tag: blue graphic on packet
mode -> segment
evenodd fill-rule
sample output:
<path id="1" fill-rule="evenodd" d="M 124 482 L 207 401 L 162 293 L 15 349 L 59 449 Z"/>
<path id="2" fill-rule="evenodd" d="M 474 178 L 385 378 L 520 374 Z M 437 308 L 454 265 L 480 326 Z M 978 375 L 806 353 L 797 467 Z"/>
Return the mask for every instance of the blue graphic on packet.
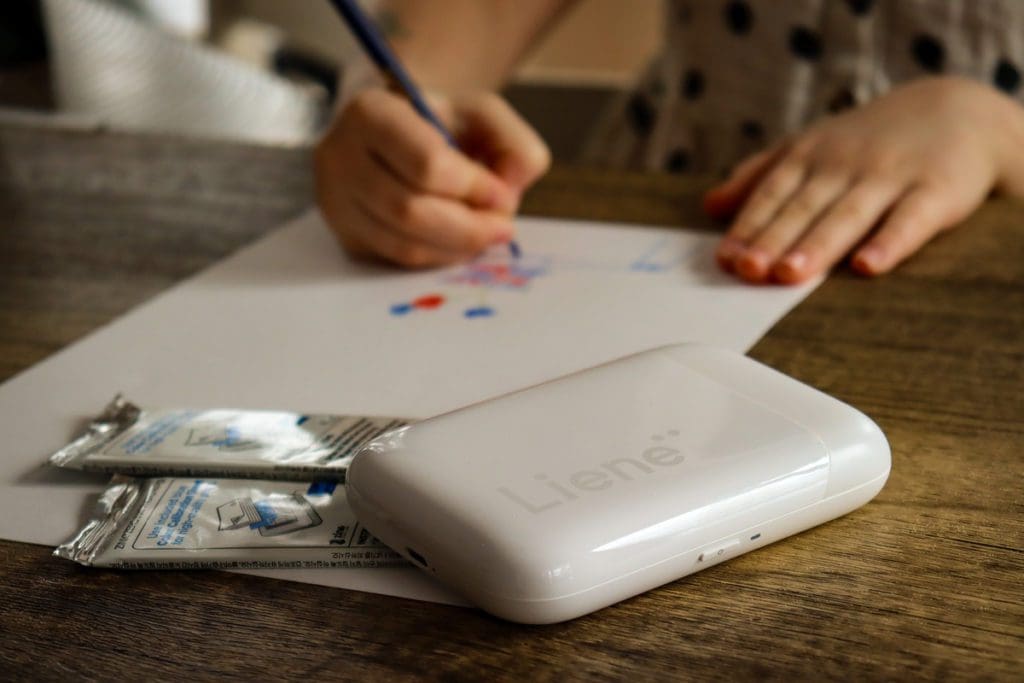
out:
<path id="1" fill-rule="evenodd" d="M 259 520 L 250 523 L 248 528 L 255 529 L 272 526 L 277 521 L 278 513 L 269 501 L 253 501 L 253 506 L 259 514 Z"/>
<path id="2" fill-rule="evenodd" d="M 127 454 L 134 455 L 148 452 L 160 444 L 168 437 L 199 414 L 199 411 L 189 410 L 191 411 L 182 411 L 170 414 L 156 421 L 138 434 L 125 441 L 121 448 Z"/>
<path id="3" fill-rule="evenodd" d="M 210 445 L 221 447 L 229 447 L 240 443 L 242 440 L 241 434 L 238 428 L 233 426 L 229 426 L 225 428 L 225 437 L 222 439 L 210 441 Z"/>
<path id="4" fill-rule="evenodd" d="M 337 482 L 331 481 L 318 481 L 311 483 L 307 490 L 307 495 L 316 495 L 333 494 L 337 485 Z"/>

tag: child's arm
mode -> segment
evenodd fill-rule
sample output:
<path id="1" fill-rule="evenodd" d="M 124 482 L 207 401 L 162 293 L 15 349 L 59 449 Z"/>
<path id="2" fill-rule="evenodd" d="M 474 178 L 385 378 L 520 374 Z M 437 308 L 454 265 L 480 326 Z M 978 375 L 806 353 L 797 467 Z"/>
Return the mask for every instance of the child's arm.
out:
<path id="1" fill-rule="evenodd" d="M 543 34 L 576 0 L 411 0 L 387 0 L 385 18 L 389 25 L 389 41 L 416 81 L 425 88 L 448 93 L 499 89 L 525 54 Z"/>
<path id="2" fill-rule="evenodd" d="M 958 77 L 928 78 L 902 86 L 860 108 L 827 119 L 738 165 L 729 179 L 706 194 L 705 207 L 713 216 L 736 216 L 718 251 L 719 262 L 752 283 L 773 280 L 792 284 L 826 271 L 851 251 L 853 269 L 870 276 L 889 271 L 941 231 L 951 228 L 971 214 L 994 188 L 1024 198 L 1024 107 L 988 86 Z"/>
<path id="3" fill-rule="evenodd" d="M 546 24 L 572 0 L 525 0 L 518 2 L 482 2 L 478 0 L 398 0 L 388 3 L 389 40 L 417 84 L 440 93 L 431 98 L 431 105 L 460 144 L 457 151 L 403 99 L 379 86 L 366 88 L 345 102 L 315 151 L 317 200 L 328 224 L 349 252 L 376 256 L 410 267 L 441 265 L 470 257 L 489 245 L 509 241 L 514 236 L 513 218 L 523 191 L 544 173 L 551 162 L 548 148 L 532 128 L 501 98 L 484 91 L 497 88 Z"/>

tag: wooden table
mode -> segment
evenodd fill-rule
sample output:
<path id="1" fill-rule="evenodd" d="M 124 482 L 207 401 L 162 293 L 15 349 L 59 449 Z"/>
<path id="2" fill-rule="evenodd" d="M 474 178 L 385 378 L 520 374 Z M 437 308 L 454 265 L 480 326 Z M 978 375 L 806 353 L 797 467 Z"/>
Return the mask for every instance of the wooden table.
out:
<path id="1" fill-rule="evenodd" d="M 0 541 L 0 670 L 2 678 L 112 677 L 180 679 L 252 676 L 373 678 L 703 678 L 1011 679 L 1024 677 L 1024 481 L 1020 458 L 1024 425 L 1024 206 L 993 200 L 962 228 L 943 237 L 889 277 L 868 281 L 841 270 L 776 326 L 752 351 L 753 356 L 864 410 L 881 424 L 893 447 L 893 472 L 878 499 L 851 515 L 570 623 L 543 627 L 514 626 L 473 610 L 218 572 L 121 572 L 90 570 L 51 557 L 49 548 Z M 263 148 L 179 139 L 7 124 L 0 126 L 0 377 L 9 377 L 271 228 L 310 202 L 309 150 Z M 556 169 L 528 198 L 528 213 L 674 224 L 694 224 L 698 180 Z"/>

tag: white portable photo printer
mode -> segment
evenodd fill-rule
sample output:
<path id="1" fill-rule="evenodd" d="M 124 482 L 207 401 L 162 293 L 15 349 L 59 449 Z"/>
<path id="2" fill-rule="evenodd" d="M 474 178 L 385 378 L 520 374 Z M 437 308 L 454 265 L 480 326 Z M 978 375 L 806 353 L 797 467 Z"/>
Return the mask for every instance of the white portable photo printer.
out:
<path id="1" fill-rule="evenodd" d="M 372 441 L 356 456 L 347 473 L 347 495 L 358 519 L 386 544 L 490 613 L 518 622 L 549 623 L 575 618 L 845 514 L 870 501 L 883 487 L 890 470 L 890 451 L 884 435 L 870 419 L 850 406 L 737 353 L 709 347 L 683 344 L 650 350 L 401 428 Z"/>

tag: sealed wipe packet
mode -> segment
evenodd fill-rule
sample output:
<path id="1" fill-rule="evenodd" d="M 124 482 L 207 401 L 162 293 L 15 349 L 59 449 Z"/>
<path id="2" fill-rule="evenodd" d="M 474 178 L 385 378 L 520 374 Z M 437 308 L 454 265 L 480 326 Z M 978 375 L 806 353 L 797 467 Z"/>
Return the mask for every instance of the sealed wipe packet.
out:
<path id="1" fill-rule="evenodd" d="M 357 522 L 345 498 L 344 487 L 322 481 L 309 485 L 280 481 L 180 478 L 142 478 L 115 476 L 99 500 L 93 517 L 74 538 L 57 548 L 54 555 L 86 565 L 124 569 L 361 568 L 408 566 L 402 557 L 379 542 Z"/>
<path id="2" fill-rule="evenodd" d="M 402 418 L 322 415 L 311 415 L 289 412 L 238 410 L 142 410 L 118 395 L 79 437 L 50 457 L 49 462 L 56 466 L 114 474 L 252 478 L 270 479 L 343 481 L 348 463 L 362 445 L 385 432 L 405 426 L 411 421 Z"/>

